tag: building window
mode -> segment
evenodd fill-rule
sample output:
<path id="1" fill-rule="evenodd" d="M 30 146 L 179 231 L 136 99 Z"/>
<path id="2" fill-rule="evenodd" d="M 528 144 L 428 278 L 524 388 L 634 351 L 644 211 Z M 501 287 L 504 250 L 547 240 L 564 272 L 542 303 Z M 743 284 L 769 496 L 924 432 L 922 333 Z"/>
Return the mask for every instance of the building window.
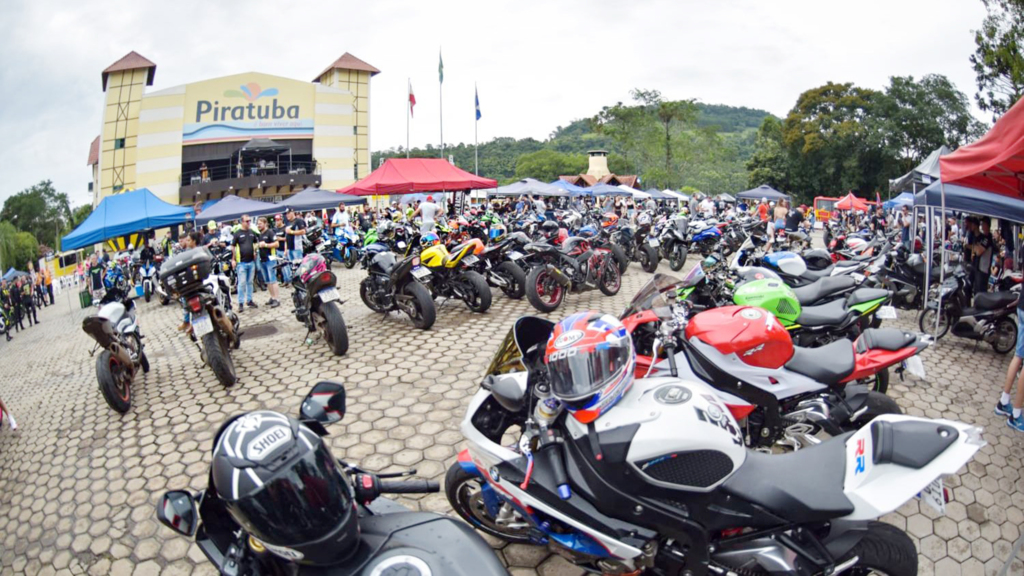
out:
<path id="1" fill-rule="evenodd" d="M 88 185 L 88 191 L 91 192 L 93 191 L 94 182 L 89 182 Z"/>
<path id="2" fill-rule="evenodd" d="M 116 193 L 120 193 L 123 189 L 123 185 L 114 185 L 113 188 L 112 192 L 116 194 Z"/>
<path id="3" fill-rule="evenodd" d="M 116 150 L 123 149 L 125 146 L 125 138 L 118 138 L 114 140 L 114 149 Z"/>

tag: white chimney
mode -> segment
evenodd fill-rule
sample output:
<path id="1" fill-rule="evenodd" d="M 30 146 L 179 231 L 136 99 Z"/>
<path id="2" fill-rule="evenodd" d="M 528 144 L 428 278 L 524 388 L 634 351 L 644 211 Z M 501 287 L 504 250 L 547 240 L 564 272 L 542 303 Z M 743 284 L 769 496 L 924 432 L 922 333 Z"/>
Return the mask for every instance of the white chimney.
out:
<path id="1" fill-rule="evenodd" d="M 599 179 L 610 174 L 607 162 L 607 156 L 608 152 L 604 150 L 593 150 L 588 151 L 589 159 L 589 165 L 587 173 L 589 175 Z"/>

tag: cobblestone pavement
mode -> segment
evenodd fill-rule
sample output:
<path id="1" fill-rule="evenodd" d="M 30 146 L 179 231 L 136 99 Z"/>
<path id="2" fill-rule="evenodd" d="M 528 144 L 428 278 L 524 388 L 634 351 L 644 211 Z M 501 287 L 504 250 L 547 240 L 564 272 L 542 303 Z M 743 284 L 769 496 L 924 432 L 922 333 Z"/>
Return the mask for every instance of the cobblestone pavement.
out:
<path id="1" fill-rule="evenodd" d="M 153 370 L 136 384 L 133 410 L 121 417 L 106 406 L 97 388 L 90 339 L 79 329 L 85 314 L 73 295 L 62 294 L 56 305 L 40 311 L 41 325 L 16 335 L 13 343 L 0 343 L 0 395 L 17 417 L 20 430 L 0 432 L 0 571 L 4 574 L 182 575 L 214 573 L 197 547 L 156 523 L 153 504 L 165 489 L 202 488 L 206 482 L 212 434 L 226 417 L 245 410 L 268 408 L 294 414 L 309 386 L 323 378 L 345 382 L 349 404 L 345 422 L 332 428 L 329 440 L 335 454 L 376 472 L 415 467 L 421 476 L 440 480 L 462 445 L 458 424 L 498 343 L 516 317 L 534 312 L 527 302 L 497 296 L 487 314 L 471 314 L 462 304 L 450 303 L 440 308 L 437 323 L 429 333 L 417 330 L 397 314 L 384 318 L 368 311 L 357 296 L 362 271 L 337 268 L 351 343 L 347 356 L 335 358 L 322 343 L 305 346 L 303 328 L 290 316 L 290 305 L 244 312 L 241 325 L 251 333 L 234 357 L 240 380 L 233 388 L 224 389 L 201 362 L 197 350 L 174 329 L 181 319 L 177 307 L 140 303 L 141 321 Z M 892 379 L 891 393 L 908 414 L 956 419 L 983 426 L 988 443 L 965 469 L 947 481 L 955 497 L 943 518 L 913 500 L 885 519 L 910 533 L 919 548 L 921 574 L 996 574 L 1006 563 L 1024 525 L 1024 436 L 1011 430 L 992 411 L 1008 359 L 987 347 L 948 337 L 923 354 L 929 381 Z M 576 574 L 580 571 L 539 547 L 493 544 L 515 574 Z M 625 276 L 620 294 L 608 299 L 596 291 L 568 298 L 558 317 L 589 308 L 618 313 L 649 276 L 633 265 Z M 402 502 L 415 508 L 444 512 L 450 509 L 442 493 Z M 911 329 L 914 315 L 901 311 L 898 325 Z M 1019 558 L 1011 563 L 1010 574 L 1024 574 Z M 257 292 L 257 303 L 265 303 L 268 294 Z"/>

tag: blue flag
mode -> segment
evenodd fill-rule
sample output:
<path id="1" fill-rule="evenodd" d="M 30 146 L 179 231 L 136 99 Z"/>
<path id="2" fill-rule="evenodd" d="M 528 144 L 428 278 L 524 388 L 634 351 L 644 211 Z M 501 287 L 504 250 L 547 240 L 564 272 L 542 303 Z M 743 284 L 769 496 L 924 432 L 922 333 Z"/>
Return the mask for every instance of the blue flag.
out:
<path id="1" fill-rule="evenodd" d="M 480 109 L 479 98 L 477 89 L 475 87 L 475 114 L 476 120 L 480 119 L 482 115 Z"/>

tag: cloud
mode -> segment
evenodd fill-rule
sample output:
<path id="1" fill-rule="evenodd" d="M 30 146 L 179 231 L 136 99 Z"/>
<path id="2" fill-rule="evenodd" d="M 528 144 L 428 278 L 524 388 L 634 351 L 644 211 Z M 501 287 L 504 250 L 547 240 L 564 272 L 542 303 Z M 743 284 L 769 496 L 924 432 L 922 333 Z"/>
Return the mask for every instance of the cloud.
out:
<path id="1" fill-rule="evenodd" d="M 473 142 L 473 84 L 479 87 L 481 105 L 480 140 L 501 136 L 545 138 L 556 126 L 597 113 L 601 106 L 628 99 L 632 87 L 656 88 L 669 98 L 696 98 L 704 102 L 749 106 L 784 116 L 802 91 L 831 80 L 881 89 L 892 75 L 944 73 L 967 95 L 975 90 L 968 57 L 974 49 L 971 31 L 985 16 L 981 1 L 937 0 L 924 5 L 906 0 L 866 0 L 856 4 L 798 0 L 784 2 L 644 0 L 491 1 L 323 3 L 261 0 L 214 2 L 70 2 L 14 0 L 5 4 L 5 34 L 0 39 L 0 51 L 9 56 L 0 74 L 5 100 L 0 110 L 0 126 L 6 142 L 0 161 L 4 176 L 0 200 L 43 179 L 51 179 L 77 203 L 88 202 L 87 146 L 100 130 L 102 100 L 100 71 L 132 49 L 158 64 L 154 90 L 250 70 L 308 80 L 344 52 L 350 52 L 383 70 L 371 83 L 371 147 L 376 150 L 406 144 L 406 82 L 412 81 L 418 101 L 410 135 L 413 146 L 439 143 L 438 49 L 444 51 L 444 133 L 446 142 Z"/>

